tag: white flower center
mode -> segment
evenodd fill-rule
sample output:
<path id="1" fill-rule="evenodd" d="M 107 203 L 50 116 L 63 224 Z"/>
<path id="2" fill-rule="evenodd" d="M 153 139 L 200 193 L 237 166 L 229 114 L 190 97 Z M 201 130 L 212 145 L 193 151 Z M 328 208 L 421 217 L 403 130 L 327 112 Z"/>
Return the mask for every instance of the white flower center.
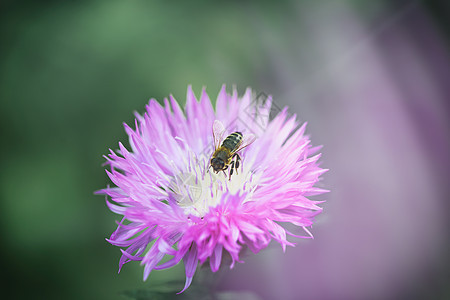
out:
<path id="1" fill-rule="evenodd" d="M 215 173 L 210 166 L 210 158 L 205 155 L 195 156 L 191 154 L 191 158 L 185 171 L 175 175 L 169 187 L 170 191 L 172 192 L 179 206 L 183 208 L 186 215 L 193 215 L 201 217 L 208 212 L 210 207 L 214 207 L 219 204 L 224 193 L 236 194 L 242 192 L 247 192 L 248 194 L 244 202 L 250 200 L 253 193 L 257 186 L 258 178 L 243 161 L 237 170 L 234 170 L 230 180 L 229 176 L 230 167 L 224 172 Z"/>

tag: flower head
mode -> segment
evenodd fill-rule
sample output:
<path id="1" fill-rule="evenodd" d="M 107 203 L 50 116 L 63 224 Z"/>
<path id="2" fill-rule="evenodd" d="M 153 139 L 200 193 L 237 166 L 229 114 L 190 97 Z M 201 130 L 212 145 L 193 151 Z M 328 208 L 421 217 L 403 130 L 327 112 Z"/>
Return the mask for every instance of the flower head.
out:
<path id="1" fill-rule="evenodd" d="M 302 237 L 312 237 L 307 228 L 312 225 L 314 216 L 321 211 L 316 202 L 306 198 L 326 191 L 315 186 L 321 174 L 327 171 L 318 166 L 319 154 L 315 154 L 319 148 L 311 146 L 308 137 L 304 135 L 305 123 L 300 128 L 295 116 L 289 116 L 286 107 L 270 120 L 272 102 L 270 97 L 263 101 L 253 98 L 249 88 L 240 99 L 234 89 L 232 96 L 227 94 L 224 85 L 218 95 L 215 111 L 204 89 L 198 102 L 189 86 L 184 112 L 172 96 L 164 100 L 164 107 L 152 99 L 146 107 L 144 116 L 136 115 L 135 130 L 124 124 L 129 140 L 131 151 L 119 143 L 119 150 L 104 157 L 111 166 L 111 171 L 106 171 L 111 180 L 117 186 L 104 189 L 98 192 L 109 196 L 108 206 L 114 212 L 124 217 L 108 241 L 115 246 L 123 247 L 120 268 L 128 261 L 140 261 L 144 266 L 144 281 L 152 271 L 171 267 L 183 260 L 186 272 L 186 283 L 183 291 L 190 285 L 198 264 L 208 261 L 213 272 L 218 271 L 225 253 L 231 258 L 231 266 L 240 261 L 239 253 L 246 246 L 255 253 L 266 247 L 272 239 L 280 243 L 283 249 L 288 245 L 295 245 L 288 241 L 286 235 L 290 233 L 278 223 L 290 223 L 304 229 L 307 235 Z M 236 148 L 228 153 L 230 160 L 224 161 L 226 170 L 215 173 L 211 165 L 211 159 L 215 151 L 232 132 L 239 132 L 249 145 L 242 149 Z M 170 260 L 160 263 L 166 255 L 172 256 Z M 213 133 L 213 126 L 224 126 Z"/>

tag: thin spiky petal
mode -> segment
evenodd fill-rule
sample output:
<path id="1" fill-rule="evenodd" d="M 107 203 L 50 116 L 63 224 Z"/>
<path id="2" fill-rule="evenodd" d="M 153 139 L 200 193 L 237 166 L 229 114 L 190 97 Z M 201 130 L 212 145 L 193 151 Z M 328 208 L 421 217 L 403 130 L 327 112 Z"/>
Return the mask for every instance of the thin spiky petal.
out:
<path id="1" fill-rule="evenodd" d="M 128 261 L 140 261 L 144 268 L 144 281 L 153 271 L 172 267 L 181 261 L 185 263 L 186 282 L 182 292 L 191 285 L 198 263 L 208 262 L 214 273 L 229 259 L 230 268 L 242 261 L 240 256 L 244 247 L 256 253 L 268 246 L 271 240 L 277 241 L 284 249 L 295 244 L 287 240 L 287 235 L 302 238 L 312 238 L 309 228 L 315 216 L 322 211 L 318 201 L 313 201 L 307 197 L 328 192 L 317 185 L 322 174 L 328 170 L 319 167 L 320 147 L 311 147 L 309 138 L 304 135 L 306 123 L 301 126 L 285 107 L 270 121 L 272 98 L 259 99 L 249 88 L 240 99 L 235 88 L 230 96 L 223 85 L 221 89 L 214 109 L 206 90 L 202 90 L 199 101 L 189 85 L 184 112 L 171 94 L 162 107 L 154 98 L 149 101 L 144 115 L 136 114 L 134 129 L 125 124 L 125 131 L 129 137 L 130 151 L 120 142 L 118 151 L 111 151 L 105 158 L 110 169 L 105 172 L 115 185 L 96 192 L 108 196 L 107 205 L 114 212 L 123 216 L 116 229 L 107 241 L 116 246 L 124 248 L 119 263 L 119 270 Z M 230 179 L 229 175 L 210 171 L 210 161 L 213 150 L 212 126 L 215 120 L 222 122 L 228 134 L 234 131 L 255 135 L 257 140 L 239 152 L 242 159 L 239 169 Z M 280 223 L 290 223 L 305 231 L 305 236 L 293 234 L 285 229 Z M 160 263 L 167 254 L 173 257 L 167 261 Z"/>

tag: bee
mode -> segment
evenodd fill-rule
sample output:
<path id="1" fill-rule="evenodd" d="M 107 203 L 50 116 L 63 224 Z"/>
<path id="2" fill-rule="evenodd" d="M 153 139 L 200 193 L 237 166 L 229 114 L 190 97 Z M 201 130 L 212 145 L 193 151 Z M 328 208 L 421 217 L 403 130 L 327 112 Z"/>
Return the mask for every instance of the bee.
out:
<path id="1" fill-rule="evenodd" d="M 255 141 L 255 137 L 252 133 L 244 137 L 242 133 L 238 131 L 234 132 L 229 135 L 222 141 L 223 133 L 226 131 L 224 126 L 219 120 L 215 120 L 212 128 L 214 141 L 215 150 L 210 161 L 210 166 L 216 174 L 222 170 L 226 176 L 225 169 L 226 171 L 230 165 L 231 167 L 229 173 L 229 180 L 231 180 L 231 176 L 235 169 L 236 173 L 240 165 L 241 156 L 237 153 Z"/>

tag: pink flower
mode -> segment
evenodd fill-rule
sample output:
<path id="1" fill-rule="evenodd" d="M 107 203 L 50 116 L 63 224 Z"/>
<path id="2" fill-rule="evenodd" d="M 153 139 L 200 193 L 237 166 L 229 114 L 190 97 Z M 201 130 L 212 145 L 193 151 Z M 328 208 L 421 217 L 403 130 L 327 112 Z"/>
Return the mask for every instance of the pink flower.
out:
<path id="1" fill-rule="evenodd" d="M 318 166 L 319 154 L 312 156 L 320 148 L 311 146 L 308 137 L 304 136 L 305 124 L 299 128 L 295 116 L 288 116 L 287 108 L 280 111 L 273 120 L 269 120 L 272 104 L 270 96 L 265 102 L 254 98 L 248 88 L 242 98 L 238 98 L 236 89 L 230 97 L 223 86 L 218 96 L 215 111 L 204 89 L 198 102 L 189 86 L 184 112 L 172 96 L 164 100 L 164 107 L 153 99 L 147 104 L 144 116 L 136 115 L 135 130 L 126 125 L 131 151 L 119 143 L 120 150 L 105 156 L 112 169 L 106 172 L 116 187 L 109 187 L 98 192 L 111 198 L 107 203 L 110 209 L 123 217 L 116 230 L 108 240 L 111 244 L 126 248 L 120 260 L 120 268 L 128 261 L 140 261 L 144 268 L 144 281 L 152 271 L 171 267 L 183 260 L 186 272 L 186 283 L 182 293 L 191 284 L 198 262 L 203 263 L 208 260 L 212 271 L 217 271 L 221 265 L 223 253 L 228 253 L 231 258 L 231 269 L 240 260 L 239 255 L 244 246 L 256 253 L 266 247 L 272 239 L 280 243 L 283 249 L 288 245 L 295 245 L 285 238 L 289 232 L 278 223 L 291 223 L 304 229 L 307 235 L 302 237 L 312 237 L 307 228 L 312 225 L 314 216 L 322 211 L 317 202 L 306 197 L 327 192 L 315 186 L 321 174 L 327 171 Z M 241 158 L 240 165 L 230 178 L 229 171 L 214 173 L 210 162 L 214 149 L 212 125 L 216 124 L 225 124 L 226 130 L 220 142 L 228 135 L 236 131 L 241 132 L 245 138 L 253 135 L 257 138 L 253 143 L 238 152 Z M 165 255 L 173 256 L 169 261 L 159 264 Z M 146 247 L 153 241 L 153 245 L 147 252 Z"/>

